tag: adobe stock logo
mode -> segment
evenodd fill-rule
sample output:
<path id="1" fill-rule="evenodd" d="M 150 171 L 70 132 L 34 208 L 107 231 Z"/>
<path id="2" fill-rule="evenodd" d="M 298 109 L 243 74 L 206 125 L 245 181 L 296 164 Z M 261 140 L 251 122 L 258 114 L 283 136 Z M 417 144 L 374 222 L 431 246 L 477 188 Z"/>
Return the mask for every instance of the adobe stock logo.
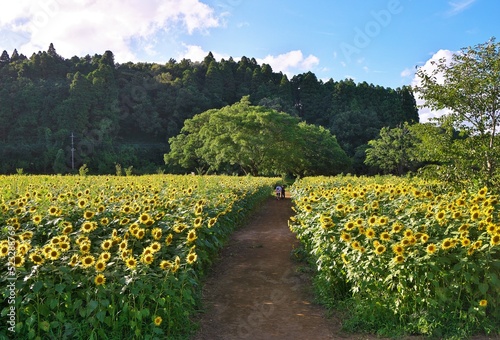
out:
<path id="1" fill-rule="evenodd" d="M 351 62 L 353 54 L 359 54 L 361 50 L 369 46 L 373 39 L 379 35 L 385 27 L 386 28 L 392 22 L 393 16 L 402 12 L 403 8 L 399 0 L 390 0 L 387 4 L 387 8 L 376 11 L 371 11 L 370 14 L 372 19 L 365 24 L 363 28 L 355 27 L 354 30 L 355 34 L 352 43 L 347 43 L 345 42 L 341 43 L 340 48 L 347 62 Z"/>

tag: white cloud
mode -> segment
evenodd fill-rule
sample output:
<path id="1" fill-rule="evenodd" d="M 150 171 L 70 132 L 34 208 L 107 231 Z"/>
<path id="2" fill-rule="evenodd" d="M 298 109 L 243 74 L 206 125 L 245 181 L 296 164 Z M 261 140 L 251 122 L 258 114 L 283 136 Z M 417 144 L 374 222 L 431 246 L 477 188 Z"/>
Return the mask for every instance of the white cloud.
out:
<path id="1" fill-rule="evenodd" d="M 319 58 L 313 55 L 306 56 L 305 58 L 301 50 L 295 50 L 276 56 L 269 55 L 262 59 L 256 59 L 260 64 L 264 63 L 269 64 L 272 68 L 274 72 L 282 72 L 288 76 L 291 76 L 297 73 L 303 72 L 310 71 L 319 64 Z"/>
<path id="2" fill-rule="evenodd" d="M 445 58 L 449 63 L 454 52 L 447 50 L 439 50 L 428 60 L 421 67 L 428 75 L 434 70 L 436 66 L 431 63 L 436 62 L 442 58 Z M 427 107 L 419 108 L 419 114 L 420 122 L 423 123 L 428 122 L 432 118 L 436 118 L 449 113 L 449 110 L 445 109 L 434 111 Z M 413 79 L 411 85 L 414 86 L 420 85 L 421 81 L 419 77 L 415 74 Z M 425 104 L 425 101 L 419 97 L 418 93 L 415 93 L 416 102 L 418 106 Z M 438 74 L 436 77 L 436 81 L 439 83 L 443 83 L 443 76 Z"/>
<path id="3" fill-rule="evenodd" d="M 19 51 L 28 55 L 39 50 L 46 50 L 50 43 L 54 43 L 58 53 L 66 57 L 97 53 L 102 53 L 106 50 L 112 50 L 117 60 L 121 62 L 135 60 L 135 56 L 130 45 L 133 39 L 147 40 L 160 31 L 181 32 L 192 34 L 196 31 L 204 33 L 209 29 L 221 25 L 220 18 L 216 16 L 213 9 L 199 0 L 152 0 L 148 1 L 136 0 L 123 1 L 119 0 L 108 0 L 104 1 L 90 0 L 19 0 L 8 4 L 3 4 L 0 14 L 0 31 L 5 32 L 14 32 L 28 36 L 29 41 L 20 46 L 15 46 Z M 149 44 L 147 44 L 149 53 L 155 53 Z M 0 48 L 8 48 L 12 50 L 12 46 L 0 46 Z"/>
<path id="4" fill-rule="evenodd" d="M 192 61 L 203 61 L 204 58 L 208 55 L 209 51 L 205 51 L 201 46 L 195 45 L 191 45 L 183 44 L 185 51 L 184 51 L 177 56 L 178 60 L 186 59 L 190 59 Z M 213 56 L 217 60 L 226 59 L 226 60 L 230 58 L 230 56 L 228 55 L 222 54 L 212 51 Z"/>
<path id="5" fill-rule="evenodd" d="M 404 78 L 409 77 L 413 74 L 412 70 L 408 68 L 405 68 L 400 74 L 400 76 Z"/>
<path id="6" fill-rule="evenodd" d="M 448 16 L 452 16 L 460 13 L 465 10 L 477 0 L 462 0 L 458 2 L 451 2 L 447 3 L 449 4 L 451 8 L 447 13 Z"/>

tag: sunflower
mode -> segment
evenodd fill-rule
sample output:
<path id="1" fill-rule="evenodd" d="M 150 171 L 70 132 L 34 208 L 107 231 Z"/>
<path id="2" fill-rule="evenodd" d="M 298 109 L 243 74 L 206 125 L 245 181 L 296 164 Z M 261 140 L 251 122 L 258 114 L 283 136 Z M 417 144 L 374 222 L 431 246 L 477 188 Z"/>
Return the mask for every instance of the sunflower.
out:
<path id="1" fill-rule="evenodd" d="M 161 244 L 158 242 L 153 242 L 149 247 L 152 251 L 154 253 L 159 252 L 157 251 L 161 250 Z"/>
<path id="2" fill-rule="evenodd" d="M 341 235 L 341 239 L 346 242 L 349 242 L 351 239 L 351 235 L 349 233 L 343 232 Z"/>
<path id="3" fill-rule="evenodd" d="M 185 224 L 176 224 L 173 228 L 173 229 L 176 233 L 180 233 L 186 229 L 187 227 L 187 225 Z"/>
<path id="4" fill-rule="evenodd" d="M 187 263 L 190 264 L 194 263 L 197 259 L 197 254 L 195 253 L 189 253 L 186 259 Z"/>
<path id="5" fill-rule="evenodd" d="M 372 226 L 376 225 L 377 221 L 377 217 L 375 216 L 371 216 L 368 220 L 368 225 Z"/>
<path id="6" fill-rule="evenodd" d="M 487 233 L 491 235 L 494 235 L 496 233 L 496 229 L 497 229 L 495 225 L 493 224 L 488 224 L 488 226 L 486 228 Z"/>
<path id="7" fill-rule="evenodd" d="M 79 260 L 79 258 L 77 254 L 74 254 L 71 258 L 69 264 L 72 267 L 76 266 Z"/>
<path id="8" fill-rule="evenodd" d="M 53 206 L 51 206 L 48 210 L 49 215 L 56 216 L 59 214 L 59 209 L 57 207 Z"/>
<path id="9" fill-rule="evenodd" d="M 122 251 L 126 250 L 128 245 L 128 241 L 127 240 L 123 240 L 119 245 L 119 250 Z"/>
<path id="10" fill-rule="evenodd" d="M 198 217 L 194 220 L 194 224 L 193 224 L 195 228 L 200 228 L 202 225 L 203 220 L 202 217 Z"/>
<path id="11" fill-rule="evenodd" d="M 435 216 L 436 220 L 440 223 L 443 222 L 444 219 L 446 214 L 445 213 L 445 212 L 441 210 L 442 211 L 438 211 L 438 212 Z"/>
<path id="12" fill-rule="evenodd" d="M 126 266 L 130 269 L 135 269 L 137 265 L 137 260 L 131 256 L 129 256 L 125 261 Z"/>
<path id="13" fill-rule="evenodd" d="M 374 230 L 375 229 L 369 228 L 365 231 L 365 236 L 369 239 L 370 239 L 374 238 L 376 234 Z"/>
<path id="14" fill-rule="evenodd" d="M 149 265 L 150 264 L 154 261 L 154 255 L 151 253 L 147 253 L 143 255 L 140 260 L 145 264 Z"/>
<path id="15" fill-rule="evenodd" d="M 309 213 L 313 211 L 313 209 L 311 205 L 307 204 L 306 206 L 305 204 L 304 210 Z"/>
<path id="16" fill-rule="evenodd" d="M 140 223 L 144 224 L 151 219 L 150 215 L 146 213 L 144 213 L 140 215 L 139 220 Z"/>
<path id="17" fill-rule="evenodd" d="M 38 253 L 34 252 L 32 253 L 31 253 L 29 257 L 32 262 L 37 265 L 40 265 L 44 263 L 44 258 Z"/>
<path id="18" fill-rule="evenodd" d="M 10 263 L 12 264 L 17 268 L 22 267 L 24 264 L 25 260 L 24 256 L 16 255 L 15 255 L 12 262 Z"/>
<path id="19" fill-rule="evenodd" d="M 95 277 L 94 282 L 97 286 L 105 284 L 106 280 L 105 276 L 103 274 L 99 274 Z"/>
<path id="20" fill-rule="evenodd" d="M 110 260 L 111 256 L 111 254 L 109 252 L 105 251 L 100 254 L 99 259 L 100 261 L 104 261 L 106 262 Z"/>
<path id="21" fill-rule="evenodd" d="M 154 323 L 156 326 L 160 326 L 162 322 L 162 318 L 160 316 L 156 316 L 154 319 Z"/>
<path id="22" fill-rule="evenodd" d="M 442 243 L 441 246 L 442 249 L 446 250 L 452 248 L 454 244 L 453 240 L 450 238 L 445 238 Z"/>
<path id="23" fill-rule="evenodd" d="M 340 203 L 336 205 L 335 209 L 338 211 L 344 211 L 345 207 L 343 204 Z"/>
<path id="24" fill-rule="evenodd" d="M 167 237 L 166 236 L 165 242 L 167 246 L 171 244 L 173 239 L 173 234 L 170 233 Z"/>
<path id="25" fill-rule="evenodd" d="M 500 244 L 500 235 L 498 234 L 496 234 L 496 235 L 492 237 L 490 242 L 491 246 L 496 246 Z"/>
<path id="26" fill-rule="evenodd" d="M 476 248 L 476 250 L 480 248 L 481 248 L 482 244 L 482 240 L 477 240 L 474 244 L 473 246 L 475 250 Z"/>
<path id="27" fill-rule="evenodd" d="M 404 253 L 404 248 L 403 246 L 399 244 L 396 244 L 392 246 L 392 250 L 395 254 L 400 255 Z"/>
<path id="28" fill-rule="evenodd" d="M 7 242 L 6 244 L 2 244 L 0 247 L 0 257 L 6 257 L 8 255 L 9 251 L 9 246 Z"/>
<path id="29" fill-rule="evenodd" d="M 109 250 L 112 246 L 113 245 L 113 241 L 111 239 L 108 239 L 104 240 L 101 244 L 101 249 L 105 251 Z"/>
<path id="30" fill-rule="evenodd" d="M 430 244 L 426 247 L 426 251 L 428 254 L 432 254 L 436 252 L 437 248 L 435 244 Z"/>
<path id="31" fill-rule="evenodd" d="M 40 224 L 42 220 L 42 216 L 40 215 L 36 215 L 32 217 L 32 220 L 35 225 L 39 225 Z"/>
<path id="32" fill-rule="evenodd" d="M 95 260 L 94 256 L 90 255 L 85 255 L 87 256 L 83 256 L 80 260 L 81 263 L 83 268 L 87 268 L 95 264 Z"/>
<path id="33" fill-rule="evenodd" d="M 21 240 L 28 240 L 32 238 L 33 236 L 33 232 L 29 231 L 27 231 L 23 232 L 20 236 Z"/>
<path id="34" fill-rule="evenodd" d="M 484 187 L 482 188 L 478 191 L 477 196 L 480 198 L 484 198 L 486 195 L 488 190 L 487 187 Z"/>
<path id="35" fill-rule="evenodd" d="M 421 243 L 426 243 L 428 241 L 429 237 L 429 235 L 424 233 L 422 235 L 421 233 L 420 239 Z"/>
<path id="36" fill-rule="evenodd" d="M 136 238 L 140 240 L 141 239 L 145 236 L 145 229 L 141 228 L 139 229 L 138 229 L 136 233 L 134 235 Z"/>
<path id="37" fill-rule="evenodd" d="M 179 256 L 176 256 L 174 260 L 176 266 L 180 266 L 180 263 L 181 261 Z"/>
<path id="38" fill-rule="evenodd" d="M 461 243 L 462 247 L 469 247 L 471 243 L 471 242 L 469 238 L 465 238 L 465 237 L 461 239 Z"/>
<path id="39" fill-rule="evenodd" d="M 123 226 L 129 223 L 130 221 L 130 219 L 125 217 L 126 218 L 121 219 L 119 224 Z"/>
<path id="40" fill-rule="evenodd" d="M 214 226 L 217 220 L 217 218 L 213 217 L 215 218 L 211 218 L 208 223 L 208 228 L 210 228 Z"/>
<path id="41" fill-rule="evenodd" d="M 63 231 L 63 234 L 69 234 L 73 231 L 73 227 L 70 223 L 69 225 L 64 226 L 62 233 Z"/>
<path id="42" fill-rule="evenodd" d="M 361 245 L 359 241 L 354 241 L 351 243 L 351 247 L 356 250 L 360 249 L 361 247 Z"/>
<path id="43" fill-rule="evenodd" d="M 388 222 L 388 218 L 385 216 L 383 216 L 379 218 L 378 223 L 380 225 L 386 225 Z"/>
<path id="44" fill-rule="evenodd" d="M 101 218 L 100 221 L 101 225 L 105 226 L 109 224 L 109 218 L 105 217 L 103 218 Z"/>
<path id="45" fill-rule="evenodd" d="M 92 222 L 87 221 L 83 223 L 81 227 L 81 231 L 85 233 L 88 233 L 92 231 L 94 226 Z"/>
<path id="46" fill-rule="evenodd" d="M 398 256 L 394 257 L 393 261 L 398 264 L 400 264 L 404 262 L 404 256 L 402 255 L 396 255 Z"/>
<path id="47" fill-rule="evenodd" d="M 94 217 L 95 213 L 90 211 L 85 211 L 83 216 L 84 216 L 85 219 L 88 220 L 92 219 Z"/>
<path id="48" fill-rule="evenodd" d="M 89 241 L 85 242 L 80 243 L 79 248 L 80 248 L 80 252 L 84 254 L 89 252 L 91 247 L 91 245 Z"/>
<path id="49" fill-rule="evenodd" d="M 482 307 L 486 307 L 488 303 L 488 301 L 484 299 L 479 301 L 479 306 Z"/>
<path id="50" fill-rule="evenodd" d="M 383 245 L 379 245 L 375 248 L 375 252 L 378 256 L 379 255 L 383 254 L 386 250 L 386 247 Z"/>
<path id="51" fill-rule="evenodd" d="M 49 256 L 50 252 L 54 249 L 49 245 L 47 245 L 42 248 L 42 252 L 43 256 L 47 259 L 49 259 Z"/>
<path id="52" fill-rule="evenodd" d="M 161 269 L 166 270 L 171 269 L 173 267 L 173 263 L 171 261 L 163 260 L 162 262 L 161 260 L 160 267 Z"/>
<path id="53" fill-rule="evenodd" d="M 62 252 L 65 252 L 69 250 L 70 248 L 70 242 L 68 241 L 62 241 L 58 243 L 57 246 Z"/>
<path id="54" fill-rule="evenodd" d="M 154 217 L 154 219 L 158 221 L 162 219 L 165 215 L 165 213 L 164 212 L 161 212 L 157 213 Z"/>
<path id="55" fill-rule="evenodd" d="M 402 229 L 403 227 L 401 223 L 397 222 L 392 225 L 392 233 L 399 233 Z"/>
<path id="56" fill-rule="evenodd" d="M 389 241 L 391 238 L 390 234 L 387 232 L 382 232 L 380 235 L 380 239 L 383 241 Z"/>
<path id="57" fill-rule="evenodd" d="M 197 238 L 197 236 L 195 230 L 190 230 L 187 236 L 187 242 L 189 243 L 194 242 Z"/>
<path id="58" fill-rule="evenodd" d="M 29 243 L 24 242 L 20 243 L 17 250 L 20 255 L 24 255 L 28 253 L 28 252 L 31 248 L 31 244 Z"/>
<path id="59" fill-rule="evenodd" d="M 105 271 L 104 270 L 106 267 L 106 262 L 103 260 L 98 260 L 95 264 L 95 270 L 99 272 Z"/>
<path id="60" fill-rule="evenodd" d="M 162 229 L 160 228 L 153 228 L 151 232 L 152 235 L 155 240 L 157 240 L 161 239 L 162 235 Z"/>

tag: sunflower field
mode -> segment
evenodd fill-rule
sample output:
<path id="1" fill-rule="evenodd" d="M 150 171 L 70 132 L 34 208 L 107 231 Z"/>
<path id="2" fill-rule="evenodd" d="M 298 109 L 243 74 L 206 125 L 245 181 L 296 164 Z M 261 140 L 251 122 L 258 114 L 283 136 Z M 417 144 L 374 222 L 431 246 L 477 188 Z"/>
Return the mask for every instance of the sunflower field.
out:
<path id="1" fill-rule="evenodd" d="M 151 339 L 178 338 L 185 337 L 193 328 L 192 317 L 197 311 L 201 289 L 201 279 L 232 231 L 242 223 L 252 208 L 268 197 L 277 179 L 244 177 L 155 175 L 147 176 L 15 176 L 0 176 L 0 264 L 3 268 L 0 283 L 2 294 L 0 337 L 14 336 L 25 339 L 47 338 L 68 339 L 126 339 L 130 338 Z"/>
<path id="2" fill-rule="evenodd" d="M 500 232 L 499 199 L 487 187 L 474 191 L 456 191 L 439 183 L 416 179 L 389 177 L 361 177 L 339 176 L 329 178 L 323 177 L 305 178 L 295 182 L 291 189 L 295 213 L 289 222 L 290 229 L 297 235 L 308 258 L 316 268 L 315 287 L 321 302 L 332 308 L 341 308 L 348 315 L 343 327 L 349 329 L 364 330 L 384 335 L 418 334 L 438 337 L 463 338 L 473 334 L 500 334 Z"/>

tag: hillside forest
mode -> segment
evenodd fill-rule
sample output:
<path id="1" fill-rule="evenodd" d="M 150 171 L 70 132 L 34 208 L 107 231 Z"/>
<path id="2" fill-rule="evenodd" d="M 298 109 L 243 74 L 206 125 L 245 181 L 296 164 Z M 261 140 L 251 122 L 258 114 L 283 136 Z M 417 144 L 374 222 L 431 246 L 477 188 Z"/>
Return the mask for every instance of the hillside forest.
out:
<path id="1" fill-rule="evenodd" d="M 19 168 L 28 173 L 75 173 L 84 163 L 93 174 L 114 174 L 117 166 L 133 169 L 135 173 L 169 172 L 182 171 L 165 164 L 163 156 L 169 152 L 169 139 L 179 134 L 185 121 L 200 113 L 238 103 L 243 97 L 248 96 L 251 105 L 264 107 L 288 114 L 306 123 L 324 128 L 334 136 L 351 161 L 350 173 L 367 174 L 371 170 L 364 162 L 368 141 L 377 138 L 382 128 L 394 128 L 406 123 L 418 123 L 418 112 L 411 87 L 393 89 L 366 83 L 355 83 L 352 79 L 323 81 L 310 72 L 295 75 L 290 79 L 281 72 L 274 72 L 268 64 L 259 65 L 254 58 L 243 57 L 236 62 L 233 58 L 216 60 L 210 52 L 201 63 L 185 59 L 178 61 L 171 59 L 166 64 L 148 63 L 115 63 L 112 51 L 67 59 L 57 53 L 52 43 L 47 50 L 34 53 L 28 58 L 14 50 L 10 55 L 4 50 L 0 58 L 0 173 L 15 173 Z M 188 173 L 196 169 L 182 169 Z"/>

